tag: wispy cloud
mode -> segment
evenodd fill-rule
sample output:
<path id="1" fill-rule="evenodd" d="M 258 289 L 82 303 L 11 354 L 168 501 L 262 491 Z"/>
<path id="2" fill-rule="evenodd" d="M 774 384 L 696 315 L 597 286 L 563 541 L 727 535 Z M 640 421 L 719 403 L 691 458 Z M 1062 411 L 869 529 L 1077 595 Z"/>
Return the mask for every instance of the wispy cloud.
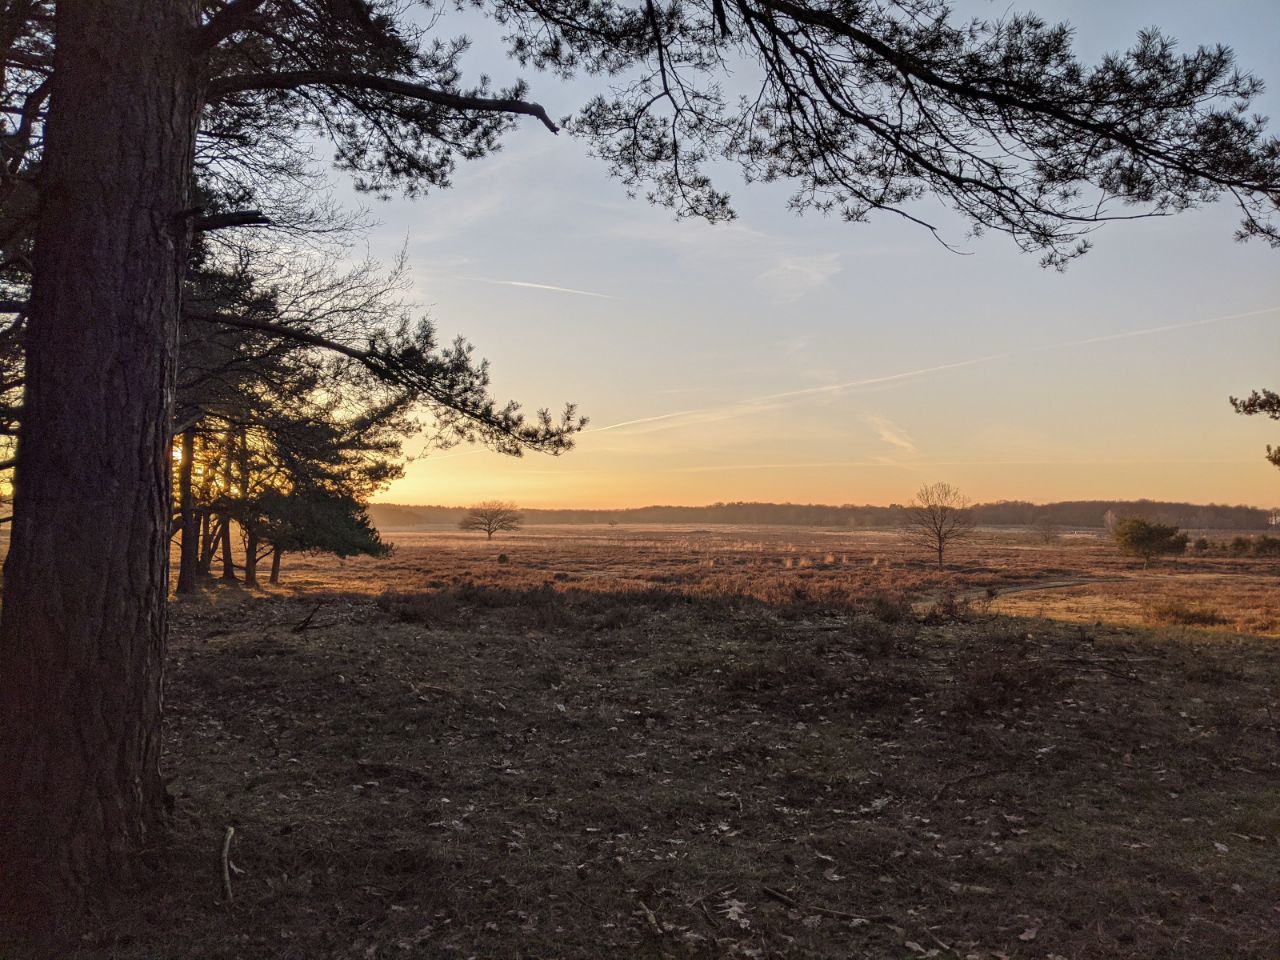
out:
<path id="1" fill-rule="evenodd" d="M 461 279 L 489 284 L 541 290 L 603 299 L 614 300 L 619 298 L 613 295 L 542 283 L 474 277 L 461 277 Z"/>
<path id="2" fill-rule="evenodd" d="M 909 454 L 918 454 L 918 449 L 905 430 L 883 416 L 871 414 L 864 414 L 863 419 L 876 433 L 880 440 L 885 443 Z"/>
<path id="3" fill-rule="evenodd" d="M 777 301 L 794 301 L 824 286 L 842 270 L 839 253 L 823 253 L 813 255 L 791 254 L 778 255 L 768 267 L 756 276 L 754 285 Z"/>
<path id="4" fill-rule="evenodd" d="M 754 286 L 775 302 L 791 302 L 827 285 L 842 269 L 840 253 L 821 250 L 814 250 L 738 223 L 709 225 L 695 221 L 675 223 L 637 223 L 628 221 L 611 228 L 612 235 L 662 246 L 673 252 L 686 262 L 693 260 L 706 263 L 735 263 L 748 272 Z"/>

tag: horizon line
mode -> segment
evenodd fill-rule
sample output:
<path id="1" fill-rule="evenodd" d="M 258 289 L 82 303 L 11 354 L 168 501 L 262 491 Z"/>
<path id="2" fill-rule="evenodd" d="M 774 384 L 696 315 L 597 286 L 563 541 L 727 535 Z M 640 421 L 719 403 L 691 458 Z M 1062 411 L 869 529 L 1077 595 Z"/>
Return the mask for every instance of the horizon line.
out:
<path id="1" fill-rule="evenodd" d="M 657 509 L 684 509 L 693 510 L 737 506 L 805 507 L 837 510 L 852 509 L 889 509 L 908 505 L 903 503 L 847 503 L 841 504 L 762 500 L 735 500 L 693 504 L 669 503 L 655 503 L 623 507 L 559 506 L 515 506 L 518 510 L 526 512 L 555 512 L 574 511 L 587 513 L 634 512 Z M 1207 508 L 1246 509 L 1280 513 L 1280 504 L 1268 506 L 1240 503 L 1201 502 L 1142 498 L 1094 498 L 1053 500 L 1042 502 L 1014 499 L 981 500 L 971 504 L 972 508 L 1013 504 L 1025 504 L 1035 507 L 1049 507 L 1064 504 L 1081 504 L 1085 503 L 1170 505 Z M 368 507 L 396 507 L 408 509 L 432 509 L 465 510 L 475 506 L 475 502 L 455 504 L 431 503 L 397 503 L 382 501 L 368 503 Z"/>

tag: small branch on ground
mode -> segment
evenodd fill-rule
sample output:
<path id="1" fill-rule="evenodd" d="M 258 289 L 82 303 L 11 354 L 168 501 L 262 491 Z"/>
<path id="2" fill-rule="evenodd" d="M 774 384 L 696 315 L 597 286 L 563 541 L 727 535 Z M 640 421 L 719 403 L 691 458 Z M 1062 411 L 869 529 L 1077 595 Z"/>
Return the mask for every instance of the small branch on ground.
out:
<path id="1" fill-rule="evenodd" d="M 292 628 L 292 632 L 296 633 L 300 633 L 304 631 L 308 628 L 316 614 L 320 609 L 324 601 L 318 601 L 315 606 L 306 617 Z"/>
<path id="2" fill-rule="evenodd" d="M 222 847 L 221 858 L 223 897 L 225 902 L 231 903 L 233 899 L 231 880 L 231 871 L 230 850 L 235 831 L 234 826 L 227 826 Z"/>
<path id="3" fill-rule="evenodd" d="M 820 914 L 841 919 L 858 922 L 871 922 L 894 923 L 894 918 L 887 915 L 860 915 L 827 907 L 799 902 L 785 893 L 770 887 L 761 885 L 761 892 L 767 896 L 792 908 L 814 914 Z"/>

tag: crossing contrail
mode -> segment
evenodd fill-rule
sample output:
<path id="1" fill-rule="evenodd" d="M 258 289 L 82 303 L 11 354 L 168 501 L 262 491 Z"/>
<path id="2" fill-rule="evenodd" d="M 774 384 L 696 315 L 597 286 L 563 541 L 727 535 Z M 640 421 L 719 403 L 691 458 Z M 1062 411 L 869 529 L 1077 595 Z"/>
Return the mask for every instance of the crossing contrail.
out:
<path id="1" fill-rule="evenodd" d="M 743 400 L 627 420 L 588 430 L 583 433 L 596 433 L 660 423 L 653 430 L 668 429 L 683 426 L 682 418 L 700 418 L 696 421 L 728 419 L 781 403 L 804 398 L 917 378 L 951 370 L 987 364 L 1001 360 L 1075 347 L 1153 335 L 1264 315 L 1280 311 L 1280 304 L 1254 310 L 1079 339 L 1063 341 L 889 374 L 779 392 Z"/>

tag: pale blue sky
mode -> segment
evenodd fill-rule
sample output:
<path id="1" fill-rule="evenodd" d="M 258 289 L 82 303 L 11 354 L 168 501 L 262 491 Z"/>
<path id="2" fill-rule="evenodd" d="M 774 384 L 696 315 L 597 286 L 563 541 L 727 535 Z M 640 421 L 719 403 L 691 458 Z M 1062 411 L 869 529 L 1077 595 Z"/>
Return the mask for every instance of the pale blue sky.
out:
<path id="1" fill-rule="evenodd" d="M 518 461 L 464 447 L 418 460 L 382 500 L 457 503 L 498 496 L 528 505 L 617 506 L 743 499 L 843 502 L 905 501 L 922 481 L 949 479 L 976 499 L 1134 497 L 1280 504 L 1280 472 L 1261 459 L 1265 443 L 1280 441 L 1280 425 L 1234 415 L 1226 398 L 1258 386 L 1280 387 L 1280 251 L 1232 241 L 1235 214 L 1225 206 L 1163 220 L 1113 224 L 1094 235 L 1095 250 L 1061 274 L 1044 270 L 1000 235 L 965 243 L 965 225 L 941 213 L 946 235 L 971 256 L 951 254 L 920 229 L 883 214 L 860 226 L 785 211 L 786 187 L 742 186 L 728 173 L 739 221 L 718 227 L 682 221 L 627 196 L 580 143 L 528 121 L 509 137 L 501 154 L 458 169 L 454 189 L 422 199 L 375 204 L 374 251 L 388 258 L 405 243 L 416 292 L 447 337 L 461 332 L 492 362 L 496 389 L 534 408 L 574 400 L 593 422 L 575 451 L 559 459 L 531 456 Z M 1215 4 L 1046 1 L 1024 5 L 1075 25 L 1083 54 L 1127 46 L 1141 27 L 1157 24 L 1186 44 L 1223 41 L 1236 49 L 1241 65 L 1271 82 L 1263 111 L 1280 116 L 1280 30 L 1276 0 L 1227 0 Z M 498 84 L 523 74 L 553 116 L 572 112 L 594 85 L 572 85 L 476 55 Z M 963 8 L 989 16 L 1007 8 L 973 1 Z"/>

